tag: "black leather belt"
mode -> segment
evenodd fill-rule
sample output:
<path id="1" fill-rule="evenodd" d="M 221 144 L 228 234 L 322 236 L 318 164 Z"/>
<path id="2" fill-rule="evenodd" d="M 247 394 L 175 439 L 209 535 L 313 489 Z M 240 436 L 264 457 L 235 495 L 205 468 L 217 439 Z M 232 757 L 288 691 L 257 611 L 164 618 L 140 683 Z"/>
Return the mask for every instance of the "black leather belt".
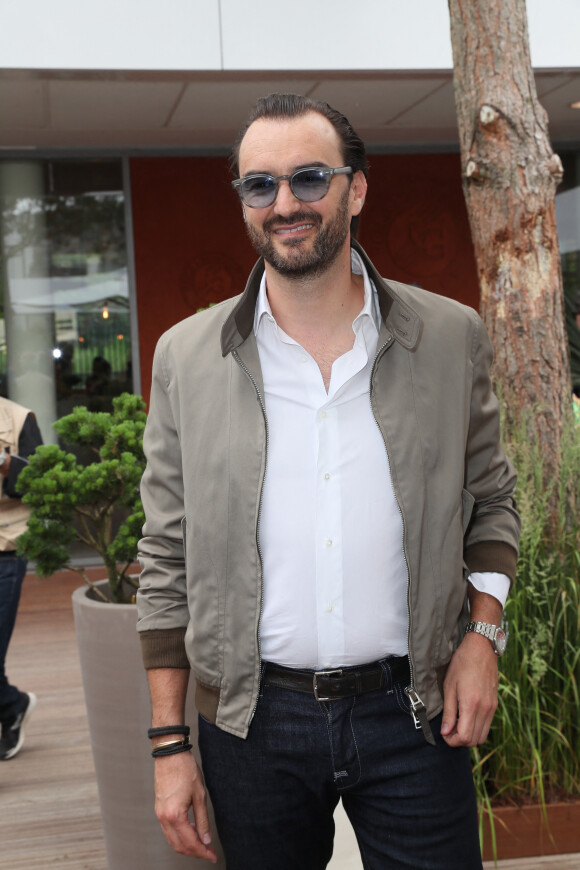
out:
<path id="1" fill-rule="evenodd" d="M 382 661 L 388 668 L 377 662 L 368 665 L 316 671 L 306 671 L 284 667 L 266 662 L 263 680 L 265 684 L 315 695 L 313 696 L 319 701 L 337 700 L 362 694 L 367 692 L 379 690 L 395 682 L 408 684 L 410 680 L 408 657 L 391 656 Z"/>

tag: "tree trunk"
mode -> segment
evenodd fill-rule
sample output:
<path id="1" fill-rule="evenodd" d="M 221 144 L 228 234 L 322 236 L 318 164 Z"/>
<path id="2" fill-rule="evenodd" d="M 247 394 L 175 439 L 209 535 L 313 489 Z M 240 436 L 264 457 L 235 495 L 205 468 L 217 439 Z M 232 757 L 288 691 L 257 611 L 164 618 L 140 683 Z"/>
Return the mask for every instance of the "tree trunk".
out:
<path id="1" fill-rule="evenodd" d="M 454 67 L 454 83 L 461 151 L 463 186 L 473 239 L 481 293 L 481 311 L 495 351 L 494 380 L 501 385 L 508 404 L 508 420 L 532 419 L 545 459 L 545 480 L 553 479 L 557 471 L 561 433 L 572 406 L 569 361 L 564 314 L 564 301 L 554 205 L 556 188 L 562 176 L 562 163 L 549 144 L 546 114 L 538 101 L 529 53 L 525 0 L 449 0 Z"/>

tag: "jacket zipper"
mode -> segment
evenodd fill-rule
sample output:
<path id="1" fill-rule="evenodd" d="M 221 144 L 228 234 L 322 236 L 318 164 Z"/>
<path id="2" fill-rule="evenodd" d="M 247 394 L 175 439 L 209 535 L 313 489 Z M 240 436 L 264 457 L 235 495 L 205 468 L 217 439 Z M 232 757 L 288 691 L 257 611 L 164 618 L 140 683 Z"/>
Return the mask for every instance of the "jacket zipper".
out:
<path id="1" fill-rule="evenodd" d="M 405 523 L 403 514 L 396 491 L 394 488 L 396 504 L 401 518 L 403 533 L 402 547 L 407 576 L 407 594 L 406 601 L 408 621 L 408 655 L 410 682 L 404 691 L 410 702 L 412 718 L 416 729 L 421 729 L 426 741 L 435 746 L 435 740 L 432 733 L 427 716 L 426 707 L 416 690 L 414 683 L 414 667 L 411 652 L 412 647 L 411 640 L 411 606 L 410 602 L 411 584 L 411 579 L 405 541 Z M 394 339 L 391 335 L 377 351 L 374 359 L 370 377 L 369 397 L 372 397 L 372 383 L 378 359 L 385 349 L 391 345 Z M 371 410 L 380 433 L 386 452 L 390 475 L 393 480 L 390 457 L 386 440 L 374 412 L 371 400 Z"/>
<path id="2" fill-rule="evenodd" d="M 261 651 L 259 627 L 260 626 L 263 613 L 263 562 L 259 536 L 263 497 L 263 488 L 267 465 L 269 441 L 269 430 L 264 399 L 261 394 L 259 387 L 254 377 L 247 367 L 240 358 L 238 353 L 235 349 L 232 353 L 234 358 L 251 382 L 254 387 L 264 417 L 265 431 L 265 455 L 264 472 L 261 483 L 256 530 L 256 543 L 258 555 L 260 562 L 260 607 L 257 638 L 258 657 L 260 664 L 260 683 L 261 681 Z M 259 685 L 258 692 L 252 708 L 248 724 L 251 724 L 254 717 L 258 702 L 259 694 Z"/>

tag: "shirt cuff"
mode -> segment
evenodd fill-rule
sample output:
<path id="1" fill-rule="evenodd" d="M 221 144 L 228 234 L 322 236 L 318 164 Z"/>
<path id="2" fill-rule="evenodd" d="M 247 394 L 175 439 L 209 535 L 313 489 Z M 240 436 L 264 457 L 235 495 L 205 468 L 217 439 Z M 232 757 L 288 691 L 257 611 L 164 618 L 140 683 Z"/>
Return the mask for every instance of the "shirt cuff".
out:
<path id="1" fill-rule="evenodd" d="M 494 572 L 475 572 L 469 575 L 469 580 L 478 591 L 491 595 L 498 600 L 503 608 L 505 605 L 510 588 L 510 578 L 503 574 Z"/>

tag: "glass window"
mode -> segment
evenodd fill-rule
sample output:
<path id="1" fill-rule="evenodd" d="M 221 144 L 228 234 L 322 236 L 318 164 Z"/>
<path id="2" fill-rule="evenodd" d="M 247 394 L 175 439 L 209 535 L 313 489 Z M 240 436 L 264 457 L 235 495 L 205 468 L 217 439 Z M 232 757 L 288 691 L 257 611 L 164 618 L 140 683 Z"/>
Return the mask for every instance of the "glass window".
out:
<path id="1" fill-rule="evenodd" d="M 125 233 L 125 209 L 121 160 L 0 161 L 0 393 L 35 411 L 45 441 L 55 440 L 51 423 L 80 403 L 94 410 L 109 410 L 114 396 L 133 389 L 131 350 L 131 326 Z"/>
<path id="2" fill-rule="evenodd" d="M 565 301 L 567 331 L 568 335 L 573 389 L 576 395 L 580 397 L 580 154 L 576 153 L 561 155 L 564 168 L 564 177 L 556 197 L 556 214 L 561 260 Z"/>

